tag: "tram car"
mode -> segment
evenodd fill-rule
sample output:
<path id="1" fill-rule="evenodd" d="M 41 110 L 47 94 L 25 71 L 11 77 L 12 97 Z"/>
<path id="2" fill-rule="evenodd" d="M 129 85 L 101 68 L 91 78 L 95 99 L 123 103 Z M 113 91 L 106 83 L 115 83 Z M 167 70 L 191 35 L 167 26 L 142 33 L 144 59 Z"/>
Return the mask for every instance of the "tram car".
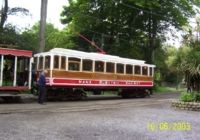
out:
<path id="1" fill-rule="evenodd" d="M 31 89 L 31 83 L 32 73 L 31 75 L 32 67 L 32 51 L 22 50 L 6 48 L 0 48 L 0 97 L 6 100 L 9 98 L 9 95 L 19 93 L 19 92 Z"/>
<path id="2" fill-rule="evenodd" d="M 57 97 L 62 96 L 74 98 L 78 99 L 84 97 L 89 91 L 95 94 L 101 94 L 107 91 L 115 91 L 123 97 L 133 97 L 131 96 L 143 97 L 152 92 L 153 82 L 153 78 L 155 65 L 147 64 L 143 60 L 139 60 L 124 58 L 112 55 L 90 52 L 85 52 L 68 49 L 59 48 L 55 48 L 47 52 L 39 53 L 34 55 L 35 70 L 38 76 L 40 71 L 46 70 L 47 92 L 47 97 Z"/>

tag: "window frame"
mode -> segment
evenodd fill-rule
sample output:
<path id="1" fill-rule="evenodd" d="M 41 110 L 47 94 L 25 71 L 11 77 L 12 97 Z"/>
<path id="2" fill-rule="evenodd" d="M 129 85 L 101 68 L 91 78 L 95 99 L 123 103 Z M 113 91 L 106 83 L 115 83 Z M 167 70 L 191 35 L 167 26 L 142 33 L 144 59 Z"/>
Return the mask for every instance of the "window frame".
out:
<path id="1" fill-rule="evenodd" d="M 116 66 L 116 73 L 119 74 L 124 74 L 125 72 L 125 66 L 124 68 L 125 64 L 119 63 L 117 63 Z M 123 72 L 119 72 L 118 70 L 119 70 L 118 66 L 119 66 L 122 65 L 123 67 Z"/>
<path id="2" fill-rule="evenodd" d="M 139 65 L 135 65 L 134 68 L 134 75 L 141 75 L 141 66 Z M 137 66 L 139 70 L 138 74 L 137 72 Z"/>
<path id="3" fill-rule="evenodd" d="M 38 59 L 38 70 L 43 70 L 44 68 L 44 56 L 39 56 Z M 41 60 L 42 58 L 42 62 Z M 41 64 L 42 64 L 42 65 L 41 66 Z"/>
<path id="4" fill-rule="evenodd" d="M 90 59 L 82 59 L 82 71 L 85 72 L 93 72 L 93 65 L 94 61 Z M 85 70 L 84 67 L 84 61 L 90 61 L 91 63 L 91 70 Z"/>
<path id="5" fill-rule="evenodd" d="M 106 62 L 106 73 L 112 73 L 114 74 L 115 72 L 115 63 L 111 62 Z M 112 68 L 113 67 L 112 69 L 114 70 L 111 72 L 110 71 L 108 72 L 108 64 L 113 64 Z"/>
<path id="6" fill-rule="evenodd" d="M 129 64 L 126 64 L 126 69 L 125 73 L 128 75 L 133 75 L 133 65 Z M 130 66 L 131 68 L 131 73 L 128 73 L 127 70 L 128 70 L 127 67 Z"/>
<path id="7" fill-rule="evenodd" d="M 66 56 L 60 56 L 60 70 L 66 70 L 67 63 L 67 59 Z M 63 57 L 64 58 L 64 62 L 63 64 Z M 64 68 L 63 66 L 62 68 L 63 65 L 64 64 Z"/>
<path id="8" fill-rule="evenodd" d="M 142 66 L 142 75 L 144 76 L 148 76 L 148 66 Z M 144 73 L 145 71 L 145 75 Z M 146 68 L 146 69 L 145 70 L 145 68 Z"/>
<path id="9" fill-rule="evenodd" d="M 99 73 L 104 73 L 105 71 L 105 62 L 104 61 L 96 60 L 94 62 L 94 72 Z M 99 64 L 100 62 L 100 66 L 104 66 L 100 69 L 100 71 L 97 70 L 97 67 L 99 66 L 96 65 L 98 61 Z M 101 64 L 102 62 L 104 64 L 102 65 Z"/>
<path id="10" fill-rule="evenodd" d="M 60 61 L 59 63 L 60 59 L 60 56 L 58 55 L 54 55 L 53 58 L 53 69 L 58 70 L 59 69 L 59 65 Z M 55 63 L 56 61 L 55 57 L 58 57 L 57 67 L 55 67 Z"/>
<path id="11" fill-rule="evenodd" d="M 50 69 L 51 65 L 51 56 L 50 55 L 47 55 L 43 58 L 45 58 L 44 62 L 45 60 L 44 65 L 44 69 L 46 69 Z M 46 65 L 46 58 L 49 57 L 49 67 L 47 68 Z"/>
<path id="12" fill-rule="evenodd" d="M 80 72 L 81 70 L 81 59 L 76 57 L 68 57 L 68 59 L 67 63 L 68 71 L 75 72 Z M 72 64 L 75 63 L 73 64 L 78 64 L 78 70 L 74 69 L 70 69 L 68 68 L 72 68 L 70 66 L 71 62 Z M 79 61 L 74 60 L 70 60 L 71 58 L 79 60 Z"/>

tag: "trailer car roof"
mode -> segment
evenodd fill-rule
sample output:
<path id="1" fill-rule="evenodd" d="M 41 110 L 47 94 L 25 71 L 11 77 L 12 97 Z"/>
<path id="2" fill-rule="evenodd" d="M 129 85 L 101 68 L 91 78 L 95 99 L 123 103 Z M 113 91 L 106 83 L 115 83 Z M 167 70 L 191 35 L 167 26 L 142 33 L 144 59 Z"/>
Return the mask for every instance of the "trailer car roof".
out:
<path id="1" fill-rule="evenodd" d="M 127 58 L 123 58 L 118 56 L 111 55 L 98 53 L 92 52 L 86 52 L 74 50 L 61 48 L 55 48 L 47 52 L 39 53 L 34 55 L 35 57 L 38 56 L 56 55 L 58 55 L 70 57 L 74 57 L 82 59 L 87 59 L 99 61 L 103 61 L 116 63 L 131 64 L 147 65 L 152 67 L 156 67 L 153 65 L 145 64 L 145 61 L 141 60 L 131 59 Z"/>

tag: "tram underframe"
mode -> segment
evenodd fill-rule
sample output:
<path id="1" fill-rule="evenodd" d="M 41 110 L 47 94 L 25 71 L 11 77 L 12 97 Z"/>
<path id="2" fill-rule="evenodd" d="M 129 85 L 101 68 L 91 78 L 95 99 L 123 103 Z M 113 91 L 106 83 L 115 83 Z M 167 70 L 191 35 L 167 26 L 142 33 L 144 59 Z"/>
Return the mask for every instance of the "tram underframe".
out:
<path id="1" fill-rule="evenodd" d="M 80 100 L 85 98 L 89 95 L 102 95 L 111 94 L 111 93 L 122 97 L 123 98 L 143 98 L 147 96 L 149 97 L 152 92 L 152 89 L 150 88 L 109 88 L 111 89 L 105 88 L 82 88 L 62 87 L 53 87 L 49 86 L 51 87 L 47 87 L 46 92 L 47 96 L 46 96 L 48 100 Z"/>

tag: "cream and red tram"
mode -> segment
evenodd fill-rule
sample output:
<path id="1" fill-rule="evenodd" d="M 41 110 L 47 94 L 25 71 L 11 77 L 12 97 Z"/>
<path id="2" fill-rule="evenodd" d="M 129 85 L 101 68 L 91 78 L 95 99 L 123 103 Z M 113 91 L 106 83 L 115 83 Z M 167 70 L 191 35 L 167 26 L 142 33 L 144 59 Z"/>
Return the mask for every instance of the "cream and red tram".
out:
<path id="1" fill-rule="evenodd" d="M 16 93 L 21 93 L 19 92 L 27 90 L 31 89 L 31 81 L 32 72 L 31 74 L 32 68 L 32 51 L 23 50 L 6 48 L 0 48 L 0 98 L 1 98 L 7 101 L 11 101 L 11 99 L 17 98 L 21 96 Z M 5 45 L 3 45 L 3 47 L 8 47 Z"/>
<path id="2" fill-rule="evenodd" d="M 90 90 L 95 92 L 99 92 L 106 90 L 111 90 L 115 89 L 119 90 L 121 95 L 125 97 L 131 95 L 138 94 L 143 96 L 147 90 L 151 91 L 153 84 L 154 65 L 146 64 L 145 61 L 125 58 L 120 57 L 111 55 L 96 53 L 91 53 L 59 48 L 55 48 L 47 52 L 39 53 L 34 55 L 34 61 L 36 65 L 36 71 L 46 70 L 47 72 L 46 76 L 47 84 L 48 89 L 58 89 L 65 88 L 67 93 L 73 94 L 74 89 L 78 88 L 84 90 Z"/>

